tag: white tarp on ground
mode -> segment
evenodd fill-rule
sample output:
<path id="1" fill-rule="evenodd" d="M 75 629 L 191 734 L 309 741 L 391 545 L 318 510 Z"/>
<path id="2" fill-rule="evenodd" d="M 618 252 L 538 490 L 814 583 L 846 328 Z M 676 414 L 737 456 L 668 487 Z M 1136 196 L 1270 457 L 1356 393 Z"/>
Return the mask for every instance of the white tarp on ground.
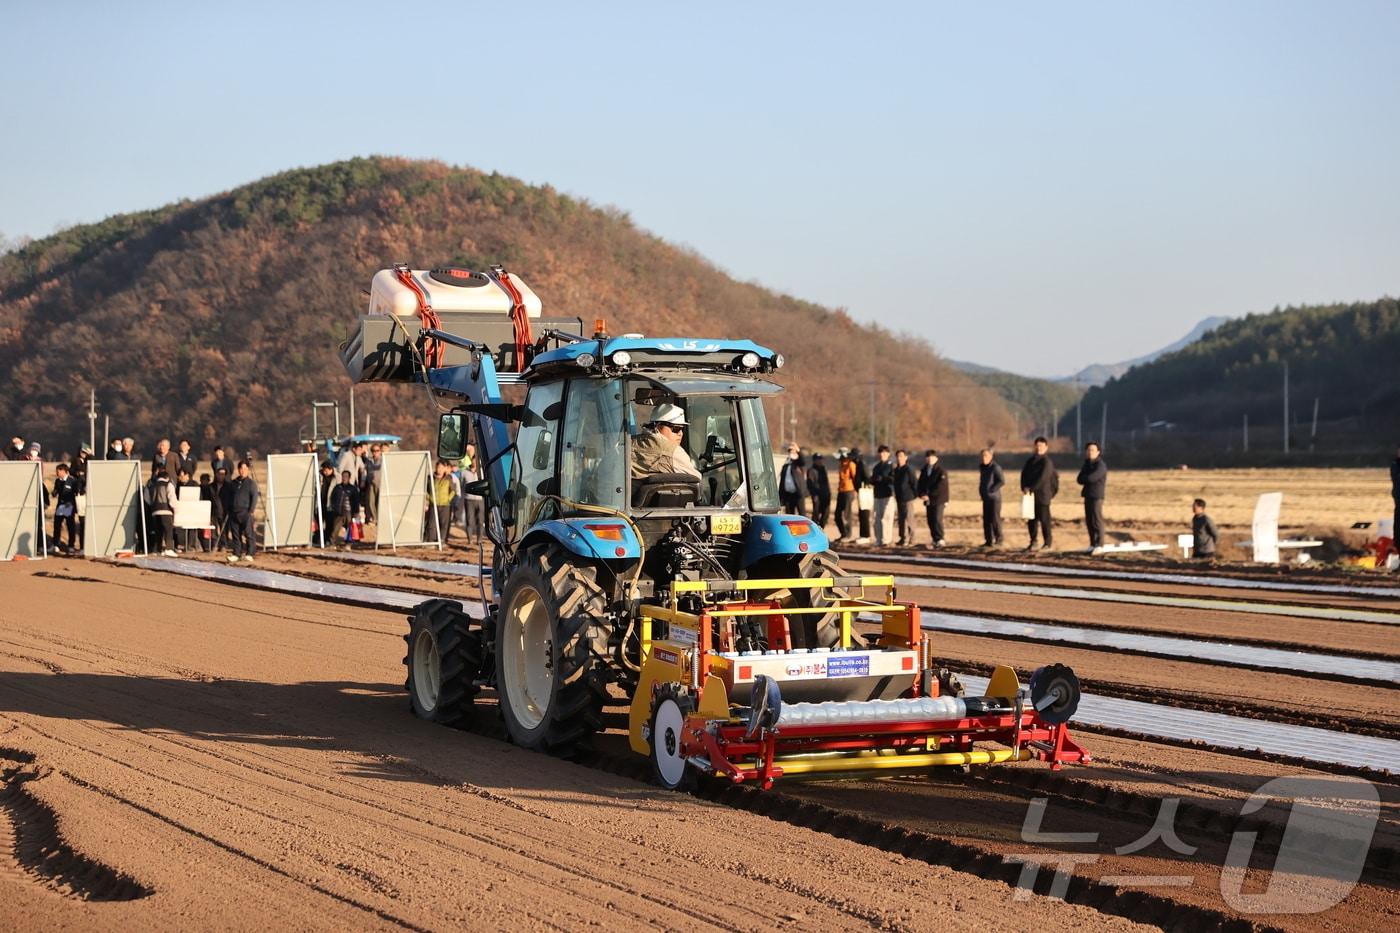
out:
<path id="1" fill-rule="evenodd" d="M 0 462 L 0 560 L 11 560 L 18 556 L 36 558 L 44 555 L 45 547 L 43 523 L 41 463 L 32 461 Z"/>
<path id="2" fill-rule="evenodd" d="M 111 557 L 121 551 L 144 551 L 144 512 L 141 491 L 141 463 L 134 461 L 93 461 L 88 464 L 84 536 L 84 554 L 88 557 Z"/>
<path id="3" fill-rule="evenodd" d="M 427 493 L 432 477 L 432 459 L 428 451 L 391 451 L 383 453 L 378 504 L 376 547 L 383 545 L 395 546 L 437 544 L 441 542 L 425 535 L 425 518 L 429 501 Z M 427 527 L 434 529 L 435 521 Z"/>
<path id="4" fill-rule="evenodd" d="M 317 457 L 314 453 L 268 455 L 267 495 L 264 504 L 266 516 L 265 531 L 265 546 L 272 548 L 283 546 L 309 546 L 320 543 L 312 529 L 321 522 Z"/>

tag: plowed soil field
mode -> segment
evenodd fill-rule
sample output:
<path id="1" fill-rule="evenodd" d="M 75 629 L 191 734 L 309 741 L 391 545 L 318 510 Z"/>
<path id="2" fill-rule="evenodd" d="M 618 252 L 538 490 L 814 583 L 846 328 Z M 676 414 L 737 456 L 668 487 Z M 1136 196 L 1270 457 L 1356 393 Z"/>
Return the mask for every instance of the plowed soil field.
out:
<path id="1" fill-rule="evenodd" d="M 450 730 L 414 719 L 403 691 L 403 615 L 99 562 L 58 560 L 0 565 L 0 914 L 11 928 L 215 927 L 572 929 L 584 926 L 751 929 L 1223 928 L 1393 929 L 1400 920 L 1400 785 L 1382 775 L 1365 782 L 1306 765 L 1120 735 L 1079 733 L 1097 760 L 1056 774 L 1032 763 L 930 777 L 788 782 L 765 794 L 709 787 L 694 796 L 661 791 L 645 782 L 645 762 L 628 758 L 616 709 L 594 755 L 572 763 L 522 751 L 502 741 L 488 693 L 468 730 Z M 1042 660 L 1069 659 L 1086 679 L 1171 694 L 1174 702 L 1208 708 L 1236 700 L 1246 716 L 1332 713 L 1395 730 L 1398 692 L 1323 679 L 976 636 L 937 636 L 951 666 L 1006 662 L 1025 672 Z M 1329 806 L 1339 824 L 1370 805 L 1346 798 L 1373 792 L 1378 816 L 1359 881 L 1316 912 L 1287 913 L 1330 889 L 1347 833 L 1314 830 L 1311 846 L 1334 845 L 1328 857 L 1270 872 L 1289 844 L 1290 809 L 1283 798 L 1246 806 L 1254 791 L 1283 775 L 1334 783 Z M 260 569 L 467 599 L 476 595 L 474 578 L 282 553 L 258 556 Z M 962 608 L 1073 621 L 1091 608 L 1066 600 L 957 593 Z M 1333 631 L 1286 630 L 1271 616 L 1258 622 L 1301 648 L 1399 653 L 1383 636 L 1339 640 Z M 1205 632 L 1209 611 L 1148 608 L 1137 612 L 1143 631 Z M 1233 843 L 1251 831 L 1257 838 L 1240 886 L 1223 869 Z M 936 603 L 950 594 L 933 589 L 903 596 Z M 1058 867 L 1066 885 L 1051 898 Z"/>

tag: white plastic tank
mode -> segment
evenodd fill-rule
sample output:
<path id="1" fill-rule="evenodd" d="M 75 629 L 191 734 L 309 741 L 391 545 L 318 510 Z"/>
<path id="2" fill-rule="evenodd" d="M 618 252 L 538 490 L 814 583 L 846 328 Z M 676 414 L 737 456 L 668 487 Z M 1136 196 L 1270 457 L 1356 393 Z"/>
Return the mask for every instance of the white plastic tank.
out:
<path id="1" fill-rule="evenodd" d="M 509 314 L 514 304 L 507 291 L 485 274 L 458 267 L 445 267 L 429 270 L 411 270 L 411 276 L 428 297 L 435 312 L 467 312 L 497 314 Z M 415 292 L 401 281 L 392 269 L 384 269 L 376 273 L 371 282 L 368 314 L 373 315 L 391 315 L 401 317 L 416 317 L 419 310 L 418 298 Z M 542 304 L 539 298 L 519 277 L 507 272 L 504 276 L 519 292 L 529 317 L 538 318 L 542 311 Z"/>

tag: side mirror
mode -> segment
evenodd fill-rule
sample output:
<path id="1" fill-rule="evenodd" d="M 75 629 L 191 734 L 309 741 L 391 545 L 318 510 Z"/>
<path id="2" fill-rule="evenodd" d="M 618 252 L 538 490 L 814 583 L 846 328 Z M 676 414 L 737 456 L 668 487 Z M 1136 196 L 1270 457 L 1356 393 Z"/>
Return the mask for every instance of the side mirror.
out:
<path id="1" fill-rule="evenodd" d="M 455 463 L 464 458 L 467 439 L 466 423 L 463 415 L 454 413 L 440 415 L 437 448 L 437 458 Z"/>

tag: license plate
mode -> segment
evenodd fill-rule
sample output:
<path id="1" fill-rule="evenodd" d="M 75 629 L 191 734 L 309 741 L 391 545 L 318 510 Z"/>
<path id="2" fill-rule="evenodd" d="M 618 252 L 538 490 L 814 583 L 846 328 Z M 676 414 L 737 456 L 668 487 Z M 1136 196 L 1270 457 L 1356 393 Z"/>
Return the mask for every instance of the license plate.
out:
<path id="1" fill-rule="evenodd" d="M 742 530 L 742 518 L 738 515 L 712 515 L 710 519 L 710 530 L 712 534 L 729 535 L 740 534 Z"/>

